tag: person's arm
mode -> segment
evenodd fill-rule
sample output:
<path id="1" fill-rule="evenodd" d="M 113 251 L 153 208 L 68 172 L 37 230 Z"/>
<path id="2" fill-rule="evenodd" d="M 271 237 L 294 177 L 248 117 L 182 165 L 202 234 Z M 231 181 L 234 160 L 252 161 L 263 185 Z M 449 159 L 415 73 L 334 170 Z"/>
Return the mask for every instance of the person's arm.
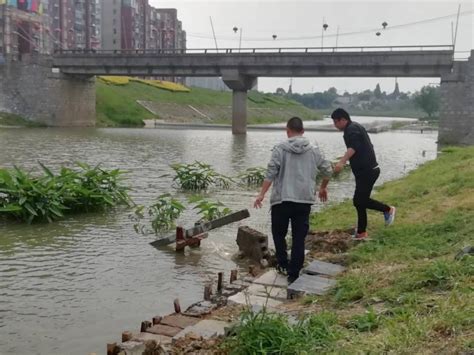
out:
<path id="1" fill-rule="evenodd" d="M 328 160 L 326 160 L 323 154 L 316 145 L 316 150 L 315 148 L 317 167 L 321 173 L 323 177 L 321 184 L 319 188 L 318 196 L 321 202 L 326 202 L 328 198 L 327 186 L 332 175 L 333 171 L 331 164 Z"/>
<path id="2" fill-rule="evenodd" d="M 329 182 L 329 178 L 328 177 L 324 177 L 322 181 L 320 186 L 318 195 L 321 202 L 326 202 L 328 198 L 328 196 L 327 187 Z"/>
<path id="3" fill-rule="evenodd" d="M 347 162 L 356 152 L 357 151 L 353 148 L 348 148 L 346 152 L 342 158 L 341 156 L 341 158 L 337 164 L 335 165 L 334 170 L 335 173 L 339 173 L 344 167 Z"/>
<path id="4" fill-rule="evenodd" d="M 262 184 L 262 186 L 259 194 L 256 198 L 255 202 L 254 203 L 254 208 L 261 208 L 262 206 L 262 201 L 264 200 L 266 192 L 267 192 L 270 187 L 273 181 L 265 179 Z"/>
<path id="5" fill-rule="evenodd" d="M 272 152 L 272 155 L 269 163 L 268 164 L 267 169 L 266 176 L 264 180 L 259 194 L 256 198 L 254 204 L 254 208 L 262 208 L 262 201 L 264 200 L 266 192 L 267 192 L 271 185 L 273 180 L 275 179 L 279 172 L 280 168 L 280 163 L 281 159 L 280 150 L 275 147 Z"/>

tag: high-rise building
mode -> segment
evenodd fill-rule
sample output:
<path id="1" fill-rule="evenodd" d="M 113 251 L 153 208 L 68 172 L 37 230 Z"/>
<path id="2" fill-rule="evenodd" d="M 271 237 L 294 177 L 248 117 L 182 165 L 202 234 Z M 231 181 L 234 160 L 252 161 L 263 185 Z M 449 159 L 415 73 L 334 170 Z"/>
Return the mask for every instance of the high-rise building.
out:
<path id="1" fill-rule="evenodd" d="M 24 0 L 0 0 L 0 53 L 4 57 L 8 56 L 14 59 L 21 59 L 22 55 L 27 54 L 44 54 L 48 53 L 48 47 L 49 43 L 45 34 L 45 25 L 47 25 L 46 17 L 41 15 L 38 11 L 42 11 L 37 0 L 32 0 L 28 1 Z"/>

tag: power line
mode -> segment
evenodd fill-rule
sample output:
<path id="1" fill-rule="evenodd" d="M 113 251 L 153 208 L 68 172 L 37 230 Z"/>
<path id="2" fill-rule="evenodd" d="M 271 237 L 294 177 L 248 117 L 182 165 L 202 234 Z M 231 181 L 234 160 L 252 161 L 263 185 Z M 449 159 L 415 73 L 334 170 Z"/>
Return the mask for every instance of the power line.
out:
<path id="1" fill-rule="evenodd" d="M 438 21 L 452 18 L 458 16 L 458 13 L 432 18 L 396 25 L 392 25 L 384 29 L 384 31 L 396 30 L 399 29 Z M 364 30 L 340 33 L 336 34 L 326 34 L 325 37 L 345 36 L 349 36 L 367 33 L 371 33 L 380 29 L 381 28 L 373 28 Z M 279 41 L 287 41 L 310 40 L 319 39 L 323 36 L 319 35 L 314 36 L 309 36 L 287 37 L 279 37 Z M 207 39 L 211 39 L 214 38 L 206 34 L 198 33 L 192 33 L 188 32 L 187 36 L 196 38 Z M 250 42 L 269 41 L 269 38 L 246 37 L 245 41 Z M 469 11 L 460 12 L 459 15 L 462 16 L 468 15 L 474 13 L 474 9 Z M 222 40 L 227 40 L 231 41 L 234 39 L 232 37 L 222 36 L 217 37 Z"/>

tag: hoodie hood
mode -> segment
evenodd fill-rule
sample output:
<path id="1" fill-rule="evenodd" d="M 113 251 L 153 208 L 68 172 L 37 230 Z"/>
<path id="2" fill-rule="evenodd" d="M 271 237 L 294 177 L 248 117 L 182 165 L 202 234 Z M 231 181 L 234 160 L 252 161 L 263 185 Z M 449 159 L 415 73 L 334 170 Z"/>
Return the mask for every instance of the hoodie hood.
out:
<path id="1" fill-rule="evenodd" d="M 297 154 L 301 154 L 313 148 L 311 144 L 307 138 L 302 136 L 297 136 L 295 137 L 289 138 L 288 140 L 282 143 L 281 144 L 282 149 L 289 152 Z"/>

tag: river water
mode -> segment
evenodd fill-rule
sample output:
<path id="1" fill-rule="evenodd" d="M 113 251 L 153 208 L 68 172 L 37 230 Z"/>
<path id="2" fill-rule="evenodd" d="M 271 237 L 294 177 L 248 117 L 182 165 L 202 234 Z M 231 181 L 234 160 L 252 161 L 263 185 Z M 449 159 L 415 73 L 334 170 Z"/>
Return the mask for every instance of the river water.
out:
<path id="1" fill-rule="evenodd" d="M 235 239 L 238 226 L 246 224 L 268 233 L 269 229 L 268 201 L 264 209 L 258 211 L 251 209 L 251 218 L 211 232 L 199 249 L 187 250 L 184 255 L 176 254 L 171 247 L 158 250 L 147 244 L 156 237 L 152 235 L 136 235 L 129 217 L 131 211 L 121 208 L 105 213 L 77 215 L 52 224 L 21 225 L 0 223 L 0 354 L 87 354 L 91 352 L 104 353 L 106 342 L 118 341 L 122 330 L 139 330 L 140 322 L 153 316 L 173 312 L 172 301 L 178 296 L 183 308 L 202 298 L 204 281 L 216 278 L 217 272 L 224 271 L 227 280 L 231 269 L 240 267 L 232 259 L 237 250 Z M 250 131 L 247 136 L 233 136 L 230 132 L 217 130 L 126 129 L 0 129 L 0 167 L 18 166 L 39 172 L 38 160 L 53 169 L 79 161 L 127 170 L 127 185 L 133 188 L 131 194 L 136 203 L 146 204 L 162 193 L 171 192 L 185 202 L 186 195 L 172 188 L 172 178 L 169 163 L 201 161 L 211 164 L 218 172 L 234 176 L 249 167 L 266 165 L 273 145 L 285 138 L 285 131 Z M 436 157 L 436 133 L 423 134 L 397 131 L 371 135 L 383 173 L 378 183 L 400 177 L 420 164 Z M 229 190 L 209 191 L 208 197 L 219 200 L 234 210 L 250 208 L 257 190 L 234 187 Z M 341 132 L 307 132 L 306 136 L 319 144 L 328 159 L 333 160 L 345 151 Z M 352 176 L 329 184 L 330 204 L 352 196 L 353 189 Z M 188 227 L 198 217 L 189 210 L 178 222 Z M 323 206 L 319 203 L 313 207 L 316 212 Z"/>

